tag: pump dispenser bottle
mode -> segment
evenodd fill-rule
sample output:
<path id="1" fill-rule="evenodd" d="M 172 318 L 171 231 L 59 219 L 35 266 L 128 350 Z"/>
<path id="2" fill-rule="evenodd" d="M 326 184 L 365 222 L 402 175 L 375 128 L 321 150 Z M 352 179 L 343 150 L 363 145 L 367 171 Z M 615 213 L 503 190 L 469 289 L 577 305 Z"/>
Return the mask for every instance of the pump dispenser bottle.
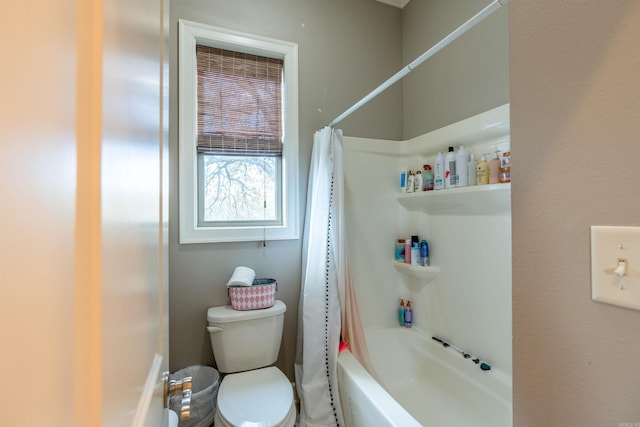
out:
<path id="1" fill-rule="evenodd" d="M 410 328 L 412 327 L 412 320 L 413 322 L 412 316 L 412 312 L 411 303 L 408 299 L 406 307 L 404 311 L 404 326 Z"/>

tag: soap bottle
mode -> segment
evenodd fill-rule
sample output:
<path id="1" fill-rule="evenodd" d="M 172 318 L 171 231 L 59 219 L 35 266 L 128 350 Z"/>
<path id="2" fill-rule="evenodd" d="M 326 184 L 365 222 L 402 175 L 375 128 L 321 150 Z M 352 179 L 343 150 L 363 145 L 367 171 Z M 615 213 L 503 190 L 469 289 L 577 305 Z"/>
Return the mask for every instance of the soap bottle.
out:
<path id="1" fill-rule="evenodd" d="M 400 178 L 400 190 L 402 193 L 406 192 L 406 182 L 407 176 L 406 169 L 404 168 L 402 168 Z"/>
<path id="2" fill-rule="evenodd" d="M 400 299 L 400 306 L 398 312 L 398 317 L 400 327 L 405 325 L 405 311 L 404 300 L 402 299 Z"/>
<path id="3" fill-rule="evenodd" d="M 422 175 L 423 175 L 423 191 L 432 191 L 434 188 L 434 176 L 430 165 L 426 163 L 423 167 L 424 171 Z"/>
<path id="4" fill-rule="evenodd" d="M 465 147 L 461 145 L 456 156 L 456 187 L 463 187 L 468 186 L 469 181 L 468 178 L 468 165 L 470 158 L 469 152 L 465 148 Z"/>
<path id="5" fill-rule="evenodd" d="M 473 154 L 471 154 L 470 157 L 468 164 L 468 182 L 469 186 L 473 186 L 477 185 L 477 162 Z"/>
<path id="6" fill-rule="evenodd" d="M 477 185 L 485 185 L 489 183 L 489 181 L 487 155 L 483 154 L 480 161 L 477 166 Z"/>
<path id="7" fill-rule="evenodd" d="M 489 173 L 489 184 L 495 184 L 499 183 L 499 176 L 501 164 L 498 154 L 498 152 L 494 152 L 492 158 L 492 159 L 489 163 L 488 167 Z"/>
<path id="8" fill-rule="evenodd" d="M 408 299 L 406 307 L 404 311 L 404 326 L 410 328 L 412 327 L 412 312 L 411 303 Z"/>
<path id="9" fill-rule="evenodd" d="M 444 163 L 445 161 L 442 152 L 438 152 L 436 156 L 434 165 L 435 169 L 434 174 L 434 190 L 440 190 L 444 188 L 444 167 L 445 167 Z"/>
<path id="10" fill-rule="evenodd" d="M 445 158 L 444 188 L 446 189 L 451 188 L 455 188 L 456 176 L 456 158 L 454 150 L 454 147 L 450 146 L 448 148 L 448 152 Z"/>

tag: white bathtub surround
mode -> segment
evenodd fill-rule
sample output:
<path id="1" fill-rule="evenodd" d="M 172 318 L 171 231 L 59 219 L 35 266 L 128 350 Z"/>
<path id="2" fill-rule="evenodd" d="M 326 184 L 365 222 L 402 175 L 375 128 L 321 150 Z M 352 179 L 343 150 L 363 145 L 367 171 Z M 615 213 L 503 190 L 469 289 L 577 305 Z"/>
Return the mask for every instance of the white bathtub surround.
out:
<path id="1" fill-rule="evenodd" d="M 375 382 L 348 352 L 343 352 L 339 359 L 339 377 L 343 395 L 348 395 L 343 404 L 346 426 L 351 427 L 374 425 L 378 427 L 444 426 L 451 427 L 484 426 L 496 427 L 510 426 L 512 417 L 511 394 L 511 378 L 509 374 L 498 369 L 483 371 L 476 365 L 417 332 L 399 327 L 367 330 L 367 339 L 375 367 L 381 378 L 384 388 Z"/>
<path id="2" fill-rule="evenodd" d="M 498 372 L 509 378 L 512 372 L 511 331 L 511 241 L 510 184 L 459 188 L 419 194 L 399 195 L 400 172 L 402 168 L 415 169 L 425 164 L 432 164 L 438 151 L 446 151 L 446 146 L 463 146 L 477 158 L 486 153 L 509 149 L 509 105 L 500 107 L 407 141 L 386 141 L 345 137 L 345 156 L 346 210 L 352 272 L 365 329 L 396 327 L 398 299 L 411 300 L 414 320 L 413 332 L 431 342 L 431 336 L 441 336 L 457 346 L 480 357 L 492 366 L 491 376 Z M 429 242 L 431 269 L 426 275 L 394 265 L 394 243 L 400 238 L 407 238 L 412 235 L 418 235 Z M 454 359 L 459 355 L 447 349 L 442 356 Z M 367 176 L 366 185 L 362 184 L 361 176 Z M 373 359 L 379 356 L 370 348 Z"/>

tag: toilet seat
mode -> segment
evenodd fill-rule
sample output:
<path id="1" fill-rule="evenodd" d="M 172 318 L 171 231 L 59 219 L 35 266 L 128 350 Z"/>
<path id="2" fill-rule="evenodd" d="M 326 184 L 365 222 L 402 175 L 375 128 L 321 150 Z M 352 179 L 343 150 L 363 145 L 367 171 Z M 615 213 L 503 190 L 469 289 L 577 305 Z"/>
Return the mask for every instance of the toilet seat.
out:
<path id="1" fill-rule="evenodd" d="M 221 383 L 218 393 L 217 408 L 217 420 L 221 421 L 222 425 L 234 426 L 251 425 L 263 427 L 286 426 L 293 426 L 296 414 L 291 384 L 285 375 L 275 367 L 268 367 L 255 370 L 226 375 Z"/>

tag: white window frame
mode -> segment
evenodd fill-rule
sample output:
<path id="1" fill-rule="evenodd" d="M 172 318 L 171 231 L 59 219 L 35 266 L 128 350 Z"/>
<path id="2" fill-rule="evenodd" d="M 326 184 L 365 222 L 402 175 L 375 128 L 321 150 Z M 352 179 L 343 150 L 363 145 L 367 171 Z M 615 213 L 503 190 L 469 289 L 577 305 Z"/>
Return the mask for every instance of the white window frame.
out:
<path id="1" fill-rule="evenodd" d="M 179 20 L 178 60 L 179 64 L 178 88 L 179 124 L 179 239 L 181 244 L 223 242 L 275 240 L 299 239 L 298 166 L 298 51 L 297 44 L 257 36 L 184 20 Z M 284 117 L 282 165 L 282 225 L 272 226 L 259 225 L 202 227 L 198 225 L 198 186 L 197 133 L 196 124 L 197 102 L 196 43 L 224 49 L 280 59 L 284 59 L 284 86 L 283 91 Z"/>

